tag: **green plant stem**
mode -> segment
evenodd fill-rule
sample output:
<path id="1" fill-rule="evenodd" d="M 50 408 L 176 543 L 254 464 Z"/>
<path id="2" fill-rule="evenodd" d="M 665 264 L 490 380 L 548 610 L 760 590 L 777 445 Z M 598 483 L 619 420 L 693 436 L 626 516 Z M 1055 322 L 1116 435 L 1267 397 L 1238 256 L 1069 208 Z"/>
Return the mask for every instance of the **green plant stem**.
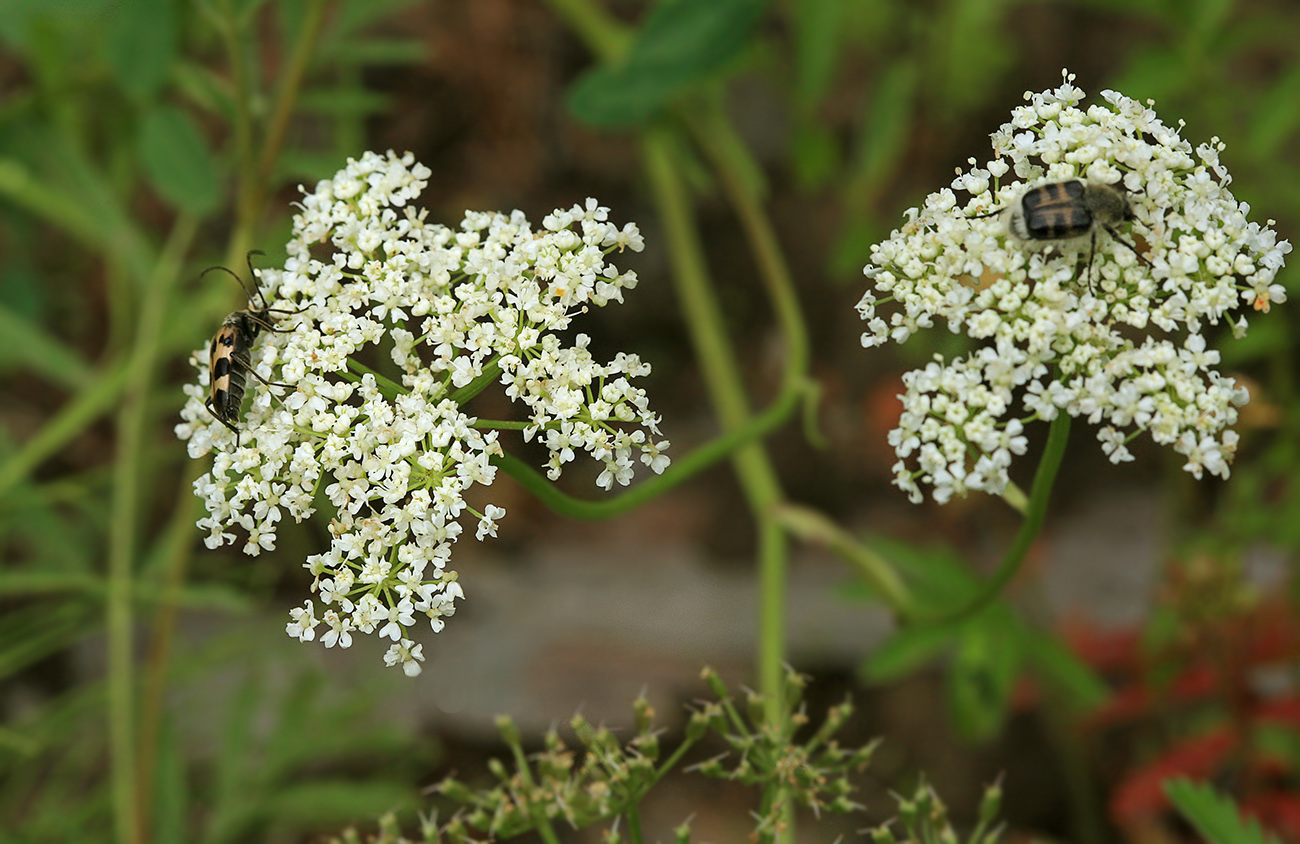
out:
<path id="1" fill-rule="evenodd" d="M 135 736 L 133 649 L 133 564 L 136 558 L 136 536 L 142 501 L 138 472 L 144 462 L 143 451 L 152 420 L 149 411 L 150 391 L 159 362 L 160 336 L 182 261 L 197 229 L 197 220 L 187 214 L 180 214 L 148 280 L 130 355 L 127 383 L 117 421 L 117 448 L 114 457 L 111 511 L 108 544 L 108 587 L 106 596 L 108 720 L 111 752 L 112 794 L 117 837 L 120 842 L 144 841 L 146 805 L 140 801 Z"/>
<path id="2" fill-rule="evenodd" d="M 702 149 L 721 180 L 724 191 L 740 221 L 758 265 L 758 275 L 768 294 L 785 343 L 786 360 L 783 375 L 783 389 L 793 389 L 795 385 L 806 381 L 810 355 L 807 324 L 796 293 L 794 283 L 774 229 L 763 205 L 761 169 L 726 117 L 720 96 L 709 96 L 704 107 L 688 113 L 686 123 L 696 144 Z M 760 556 L 760 685 L 767 701 L 766 717 L 773 725 L 786 716 L 784 696 L 785 600 L 788 577 L 788 553 L 782 542 L 778 552 Z M 757 511 L 764 525 L 780 528 L 774 512 L 782 496 L 773 471 L 770 485 L 759 471 L 755 472 L 760 493 L 771 493 L 764 510 Z M 793 815 L 787 811 L 787 823 L 793 824 Z M 762 455 L 761 464 L 767 466 L 766 455 Z"/>
<path id="3" fill-rule="evenodd" d="M 642 134 L 644 167 L 666 232 L 674 280 L 695 351 L 715 409 L 725 433 L 734 433 L 753 421 L 741 370 L 727 339 L 722 311 L 713 291 L 687 192 L 679 176 L 678 134 L 662 126 L 652 126 Z M 785 716 L 783 670 L 786 629 L 787 544 L 783 530 L 771 514 L 783 497 L 777 475 L 760 443 L 753 443 L 738 450 L 731 460 L 757 526 L 759 596 L 758 673 L 769 723 L 777 726 Z M 795 392 L 792 383 L 806 377 L 807 344 L 803 320 L 775 237 L 764 215 L 751 175 L 757 171 L 715 104 L 695 134 L 718 173 L 749 237 L 789 348 L 782 393 Z M 583 0 L 552 0 L 552 6 L 584 37 L 592 51 L 608 63 L 619 56 L 627 44 L 613 24 L 597 30 L 606 21 L 594 5 Z M 787 813 L 791 841 L 793 837 L 792 816 Z"/>
<path id="4" fill-rule="evenodd" d="M 972 600 L 963 606 L 938 613 L 918 616 L 916 620 L 926 623 L 958 623 L 976 615 L 993 601 L 1020 570 L 1029 549 L 1041 531 L 1046 515 L 1051 493 L 1068 443 L 1070 420 L 1069 414 L 1059 413 L 1051 423 L 1045 448 L 1036 471 L 1024 519 L 1016 536 L 996 571 L 986 582 L 982 591 Z"/>
<path id="5" fill-rule="evenodd" d="M 558 836 L 544 810 L 531 802 L 528 806 L 529 815 L 539 836 L 548 844 L 560 844 Z M 536 792 L 537 785 L 532 773 L 527 757 L 524 753 L 521 745 L 517 740 L 510 742 L 510 746 L 517 770 L 521 779 L 526 785 L 529 792 Z"/>
<path id="6" fill-rule="evenodd" d="M 245 238 L 251 231 L 251 209 L 255 208 L 255 197 L 261 191 L 256 184 L 256 155 L 253 150 L 254 130 L 254 117 L 250 106 L 253 101 L 246 65 L 247 61 L 242 43 L 247 17 L 237 19 L 231 0 L 224 0 L 218 4 L 213 23 L 224 44 L 231 72 L 233 112 L 231 122 L 237 182 L 235 205 L 235 230 L 231 237 L 226 258 L 226 265 L 237 265 L 239 256 L 246 252 L 249 241 Z"/>
<path id="7" fill-rule="evenodd" d="M 905 619 L 912 617 L 916 611 L 913 599 L 906 584 L 886 559 L 867 546 L 824 514 L 809 507 L 786 504 L 777 509 L 775 516 L 788 531 L 805 540 L 822 544 L 846 561 L 895 613 Z"/>
<path id="8" fill-rule="evenodd" d="M 664 227 L 674 272 L 673 277 L 696 353 L 717 414 L 725 431 L 734 431 L 744 426 L 751 416 L 740 367 L 727 340 L 722 310 L 714 294 L 686 189 L 680 177 L 676 150 L 677 136 L 662 126 L 649 128 L 643 138 L 644 164 Z M 737 451 L 732 460 L 740 484 L 758 524 L 758 555 L 760 600 L 758 669 L 760 690 L 768 697 L 769 716 L 780 719 L 782 711 L 784 646 L 786 633 L 784 601 L 787 551 L 784 533 L 769 514 L 783 496 L 777 477 L 762 447 L 754 443 Z"/>
<path id="9" fill-rule="evenodd" d="M 558 515 L 587 520 L 601 520 L 628 512 L 677 486 L 729 456 L 738 448 L 778 427 L 791 416 L 798 405 L 799 393 L 792 391 L 782 395 L 760 415 L 753 418 L 739 429 L 719 436 L 702 446 L 695 448 L 660 475 L 642 481 L 615 497 L 593 500 L 577 498 L 560 491 L 553 482 L 518 458 L 507 453 L 491 458 L 493 462 Z"/>
<path id="10" fill-rule="evenodd" d="M 633 800 L 628 803 L 625 813 L 628 821 L 628 836 L 631 844 L 643 844 L 643 833 L 641 827 L 639 815 L 639 810 L 637 801 Z"/>
<path id="11" fill-rule="evenodd" d="M 585 46 L 605 64 L 617 62 L 625 53 L 631 42 L 631 33 L 628 27 L 609 14 L 605 8 L 588 0 L 547 0 L 552 9 L 561 16 L 582 40 Z"/>
<path id="12" fill-rule="evenodd" d="M 261 148 L 260 158 L 256 169 L 255 190 L 249 192 L 255 204 L 247 212 L 254 217 L 260 214 L 268 191 L 272 187 L 275 166 L 294 110 L 299 89 L 321 30 L 325 11 L 325 0 L 309 0 L 305 19 L 301 27 L 287 68 L 281 76 L 281 82 Z"/>
<path id="13" fill-rule="evenodd" d="M 162 728 L 170 654 L 174 640 L 175 627 L 193 544 L 194 525 L 199 502 L 193 494 L 193 483 L 201 472 L 196 462 L 189 471 L 183 472 L 175 497 L 176 503 L 158 546 L 163 580 L 150 630 L 149 646 L 140 706 L 141 715 L 138 741 L 141 803 L 146 806 L 152 805 L 159 732 Z M 137 600 L 148 597 L 137 593 Z"/>

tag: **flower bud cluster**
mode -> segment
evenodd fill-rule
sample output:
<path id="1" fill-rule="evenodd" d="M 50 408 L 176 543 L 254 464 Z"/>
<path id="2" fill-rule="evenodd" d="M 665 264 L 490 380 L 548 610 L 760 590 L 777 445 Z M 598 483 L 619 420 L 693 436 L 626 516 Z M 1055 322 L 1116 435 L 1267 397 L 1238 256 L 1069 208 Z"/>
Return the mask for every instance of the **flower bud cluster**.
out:
<path id="1" fill-rule="evenodd" d="M 890 439 L 898 455 L 894 482 L 919 503 L 924 483 L 938 502 L 973 489 L 999 495 L 1006 489 L 1012 457 L 1025 453 L 1024 423 L 1066 413 L 1096 425 L 1103 450 L 1114 463 L 1133 459 L 1126 445 L 1142 432 L 1184 456 L 1188 473 L 1227 476 L 1238 439 L 1232 430 L 1247 390 L 1215 369 L 1219 353 L 1207 347 L 1204 331 L 1223 322 L 1240 338 L 1248 329 L 1243 309 L 1266 311 L 1287 297 L 1275 277 L 1291 247 L 1269 227 L 1248 220 L 1249 207 L 1232 196 L 1218 138 L 1194 148 L 1148 106 L 1113 91 L 1102 91 L 1102 102 L 1086 106 L 1069 73 L 1059 89 L 1033 94 L 992 137 L 994 160 L 959 172 L 949 187 L 927 196 L 923 208 L 908 210 L 906 224 L 873 249 L 865 273 L 872 286 L 856 307 L 868 326 L 861 339 L 865 348 L 904 341 L 919 330 L 941 324 L 984 345 L 963 360 L 934 362 L 906 377 L 902 420 Z M 1027 240 L 1010 225 L 1011 212 L 1028 189 L 1074 179 L 1122 189 L 1135 219 L 1106 228 L 1099 219 L 1088 234 L 1066 240 Z M 1027 414 L 1013 416 L 1017 400 Z"/>
<path id="2" fill-rule="evenodd" d="M 476 510 L 465 498 L 472 486 L 492 484 L 501 447 L 494 426 L 464 412 L 465 402 L 495 382 L 526 411 L 525 437 L 537 437 L 549 450 L 548 475 L 555 480 L 577 452 L 587 452 L 605 466 L 596 483 L 606 489 L 629 482 L 637 460 L 661 473 L 669 461 L 645 393 L 630 381 L 650 371 L 635 355 L 622 353 L 604 365 L 593 358 L 585 334 L 568 343 L 560 336 L 587 307 L 621 301 L 638 280 L 605 261 L 610 252 L 644 247 L 635 225 L 617 228 L 594 200 L 549 214 L 535 232 L 522 214 L 467 212 L 458 230 L 432 223 L 412 205 L 432 174 L 410 156 L 367 154 L 303 197 L 283 268 L 260 270 L 259 279 L 276 324 L 263 331 L 253 350 L 247 406 L 238 437 L 206 411 L 210 374 L 206 347 L 193 354 L 199 382 L 189 386 L 177 433 L 195 459 L 215 450 L 213 468 L 194 485 L 208 512 L 200 522 L 210 548 L 237 541 L 235 529 L 243 530 L 246 554 L 275 549 L 277 525 L 286 515 L 300 522 L 329 505 L 331 548 L 306 560 L 318 598 L 293 611 L 288 633 L 306 643 L 320 634 L 325 646 L 349 647 L 354 632 L 392 639 L 385 661 L 417 675 L 423 648 L 408 636 L 420 617 L 437 633 L 464 594 L 448 561 L 466 515 L 477 517 L 476 538 L 494 536 L 505 509 L 489 503 Z"/>

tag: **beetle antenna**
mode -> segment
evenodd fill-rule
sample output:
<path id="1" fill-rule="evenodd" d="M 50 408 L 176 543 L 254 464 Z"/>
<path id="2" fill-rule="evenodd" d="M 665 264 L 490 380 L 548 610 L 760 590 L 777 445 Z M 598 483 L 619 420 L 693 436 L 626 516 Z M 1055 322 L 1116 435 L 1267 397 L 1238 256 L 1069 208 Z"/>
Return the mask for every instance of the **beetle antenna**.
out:
<path id="1" fill-rule="evenodd" d="M 213 266 L 204 270 L 200 275 L 200 280 L 213 270 L 227 273 L 236 280 L 249 298 L 250 302 L 256 304 L 259 299 L 261 306 L 258 310 L 265 310 L 267 306 L 264 297 L 256 286 L 252 286 L 236 273 L 223 266 Z M 256 278 L 256 274 L 251 261 L 253 255 L 266 255 L 260 250 L 251 250 L 245 258 L 252 278 Z"/>
<path id="2" fill-rule="evenodd" d="M 226 273 L 234 278 L 249 297 L 249 302 L 253 301 L 254 292 L 243 279 L 231 270 L 223 266 L 213 266 L 204 270 L 200 275 L 200 280 L 212 271 L 221 271 Z"/>
<path id="3" fill-rule="evenodd" d="M 246 262 L 250 272 L 250 278 L 257 279 L 257 274 L 252 264 L 252 256 L 257 255 L 265 257 L 265 253 L 260 250 L 251 250 L 246 256 Z M 260 289 L 260 285 L 254 285 L 258 297 L 261 301 L 261 306 L 260 310 L 265 310 L 267 306 L 266 300 Z"/>

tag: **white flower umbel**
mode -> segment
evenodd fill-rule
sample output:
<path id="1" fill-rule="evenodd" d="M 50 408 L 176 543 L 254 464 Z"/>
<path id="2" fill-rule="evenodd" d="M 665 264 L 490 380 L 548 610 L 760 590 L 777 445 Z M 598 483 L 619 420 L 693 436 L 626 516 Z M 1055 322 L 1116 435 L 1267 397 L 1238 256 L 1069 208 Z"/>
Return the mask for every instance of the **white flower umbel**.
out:
<path id="1" fill-rule="evenodd" d="M 890 440 L 899 455 L 894 482 L 919 503 L 924 483 L 939 502 L 971 489 L 1002 495 L 1013 456 L 1025 453 L 1024 424 L 1066 413 L 1097 425 L 1103 449 L 1113 462 L 1133 459 L 1126 444 L 1143 432 L 1187 457 L 1186 471 L 1227 476 L 1238 438 L 1230 428 L 1248 397 L 1245 388 L 1215 370 L 1219 353 L 1207 348 L 1203 330 L 1226 321 L 1239 338 L 1246 332 L 1245 310 L 1267 311 L 1286 297 L 1275 277 L 1291 247 L 1270 228 L 1248 220 L 1249 206 L 1232 198 L 1218 138 L 1194 148 L 1147 106 L 1113 91 L 1102 91 L 1102 102 L 1086 106 L 1068 73 L 1059 89 L 1031 95 L 992 136 L 993 160 L 959 173 L 949 187 L 932 194 L 887 241 L 873 246 L 865 273 L 873 286 L 856 306 L 868 326 L 861 339 L 865 348 L 905 341 L 918 330 L 941 323 L 986 345 L 962 361 L 936 361 L 905 378 L 904 413 Z M 1013 235 L 1005 212 L 1036 186 L 1072 179 L 1124 189 L 1135 218 L 1112 226 L 1142 257 L 1105 230 L 1067 241 L 1034 241 Z M 1013 416 L 1018 398 L 1027 415 Z"/>
<path id="2" fill-rule="evenodd" d="M 559 336 L 577 313 L 621 299 L 637 278 L 605 262 L 610 252 L 644 246 L 634 224 L 618 229 L 595 201 L 549 214 L 535 232 L 522 215 L 467 212 L 459 230 L 432 223 L 410 204 L 427 184 L 428 168 L 392 153 L 368 153 L 305 196 L 294 222 L 285 268 L 258 272 L 270 307 L 291 312 L 257 340 L 239 438 L 205 410 L 209 378 L 206 346 L 192 357 L 198 373 L 176 430 L 194 458 L 215 452 L 213 468 L 194 485 L 209 514 L 199 522 L 210 548 L 235 542 L 240 529 L 248 555 L 274 549 L 277 524 L 286 515 L 301 522 L 326 505 L 330 513 L 331 548 L 306 560 L 317 598 L 292 611 L 286 632 L 305 643 L 318 637 L 326 647 L 349 647 L 355 632 L 392 640 L 384 660 L 417 675 L 424 655 L 409 633 L 422 617 L 437 633 L 463 596 L 456 572 L 447 566 L 464 517 L 475 519 L 478 539 L 494 536 L 505 509 L 489 503 L 479 513 L 463 498 L 470 486 L 491 484 L 497 472 L 489 457 L 502 452 L 495 431 L 462 410 L 465 402 L 495 382 L 524 409 L 525 437 L 536 437 L 549 449 L 548 474 L 554 480 L 577 452 L 586 451 L 606 467 L 596 482 L 605 489 L 629 482 L 637 458 L 657 473 L 667 466 L 657 418 L 630 379 L 651 369 L 632 354 L 620 353 L 607 365 L 595 361 L 582 334 L 569 346 Z"/>

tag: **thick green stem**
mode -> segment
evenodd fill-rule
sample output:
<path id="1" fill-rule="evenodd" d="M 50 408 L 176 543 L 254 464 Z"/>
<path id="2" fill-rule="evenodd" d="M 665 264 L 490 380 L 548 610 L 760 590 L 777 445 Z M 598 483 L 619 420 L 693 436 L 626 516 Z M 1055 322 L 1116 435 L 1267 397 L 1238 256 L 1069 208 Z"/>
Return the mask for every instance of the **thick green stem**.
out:
<path id="1" fill-rule="evenodd" d="M 750 420 L 750 409 L 744 392 L 742 372 L 727 339 L 723 314 L 709 279 L 705 256 L 684 184 L 680 178 L 676 150 L 677 136 L 661 126 L 646 131 L 642 145 L 645 167 L 665 231 L 673 269 L 673 276 L 692 341 L 715 409 L 725 430 L 734 431 Z M 761 446 L 751 445 L 737 451 L 732 462 L 751 510 L 759 524 L 758 538 L 760 603 L 758 668 L 759 684 L 776 718 L 781 711 L 782 682 L 786 628 L 784 597 L 786 576 L 786 545 L 784 535 L 769 514 L 783 496 L 776 474 Z"/>
<path id="2" fill-rule="evenodd" d="M 197 220 L 183 214 L 177 221 L 147 283 L 128 368 L 128 379 L 117 421 L 117 446 L 114 463 L 108 549 L 108 586 L 106 599 L 108 711 L 115 822 L 119 842 L 144 841 L 146 805 L 140 800 L 135 735 L 133 636 L 134 616 L 132 599 L 138 523 L 142 498 L 137 470 L 146 462 L 142 453 L 153 421 L 149 413 L 149 394 L 158 365 L 159 340 L 182 260 L 197 229 Z"/>

